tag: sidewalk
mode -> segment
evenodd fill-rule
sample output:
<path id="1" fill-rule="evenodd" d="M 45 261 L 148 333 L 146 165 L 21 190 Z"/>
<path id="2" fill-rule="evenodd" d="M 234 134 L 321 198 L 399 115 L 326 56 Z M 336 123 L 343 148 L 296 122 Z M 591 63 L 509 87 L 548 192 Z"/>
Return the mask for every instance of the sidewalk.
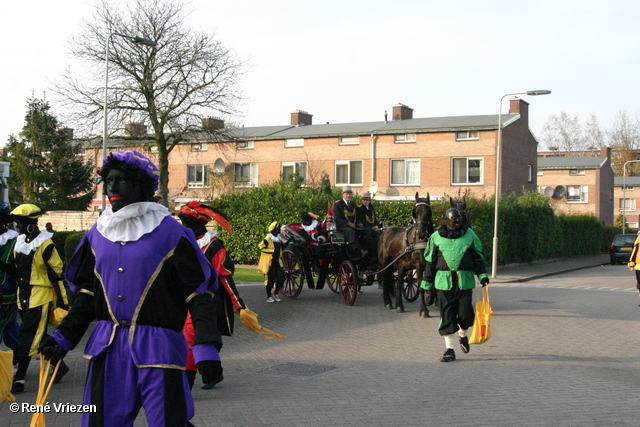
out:
<path id="1" fill-rule="evenodd" d="M 609 255 L 605 253 L 603 254 L 582 256 L 541 261 L 528 264 L 511 264 L 498 267 L 497 277 L 489 280 L 494 283 L 511 283 L 524 282 L 545 277 L 597 266 L 609 263 Z M 490 272 L 490 266 L 486 269 Z"/>

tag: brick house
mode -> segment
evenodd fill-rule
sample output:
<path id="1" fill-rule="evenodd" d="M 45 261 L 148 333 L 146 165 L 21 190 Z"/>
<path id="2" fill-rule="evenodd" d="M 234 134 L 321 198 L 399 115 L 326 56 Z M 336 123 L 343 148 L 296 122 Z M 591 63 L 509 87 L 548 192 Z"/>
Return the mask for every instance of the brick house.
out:
<path id="1" fill-rule="evenodd" d="M 614 182 L 615 189 L 614 194 L 614 219 L 617 219 L 623 212 L 625 215 L 627 223 L 627 228 L 636 229 L 640 228 L 640 206 L 637 205 L 637 200 L 640 199 L 640 176 L 627 176 L 625 177 L 615 177 Z M 623 185 L 627 188 L 623 192 Z M 623 200 L 626 201 L 623 208 Z"/>
<path id="2" fill-rule="evenodd" d="M 557 211 L 572 214 L 591 214 L 599 218 L 603 225 L 613 225 L 614 219 L 614 173 L 611 164 L 611 150 L 607 146 L 600 150 L 583 156 L 564 156 L 557 152 L 540 152 L 537 163 L 537 180 L 538 190 L 549 198 L 551 205 Z"/>
<path id="3" fill-rule="evenodd" d="M 393 106 L 391 119 L 371 122 L 312 124 L 312 114 L 298 110 L 291 114 L 291 125 L 237 128 L 225 129 L 231 136 L 222 142 L 209 140 L 204 134 L 195 136 L 173 148 L 169 160 L 169 198 L 177 206 L 189 200 L 214 198 L 221 192 L 257 186 L 297 173 L 308 182 L 318 182 L 325 173 L 333 186 L 351 185 L 357 193 L 368 191 L 374 184 L 377 188 L 376 198 L 380 200 L 412 198 L 416 192 L 436 198 L 468 192 L 476 196 L 492 196 L 495 191 L 495 154 L 497 138 L 498 115 L 413 118 L 413 109 L 403 104 Z M 537 142 L 528 125 L 528 102 L 515 98 L 510 100 L 509 114 L 502 114 L 503 129 L 501 191 L 512 190 L 519 194 L 522 188 L 536 190 Z M 129 138 L 111 138 L 109 152 L 135 146 Z M 86 156 L 96 159 L 102 159 L 101 141 L 86 144 Z M 205 119 L 202 126 L 225 126 L 219 119 Z M 154 146 L 147 146 L 146 153 L 155 160 Z M 94 202 L 94 209 L 100 209 L 100 199 Z"/>

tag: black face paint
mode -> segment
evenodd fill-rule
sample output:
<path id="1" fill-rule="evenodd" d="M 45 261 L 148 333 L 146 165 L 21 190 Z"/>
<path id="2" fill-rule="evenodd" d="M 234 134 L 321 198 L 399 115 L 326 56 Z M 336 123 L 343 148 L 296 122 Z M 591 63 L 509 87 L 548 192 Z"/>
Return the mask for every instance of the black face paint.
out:
<path id="1" fill-rule="evenodd" d="M 127 177 L 125 172 L 118 169 L 111 169 L 109 172 L 105 181 L 106 192 L 114 212 L 130 204 L 145 201 L 141 188 L 138 182 Z"/>

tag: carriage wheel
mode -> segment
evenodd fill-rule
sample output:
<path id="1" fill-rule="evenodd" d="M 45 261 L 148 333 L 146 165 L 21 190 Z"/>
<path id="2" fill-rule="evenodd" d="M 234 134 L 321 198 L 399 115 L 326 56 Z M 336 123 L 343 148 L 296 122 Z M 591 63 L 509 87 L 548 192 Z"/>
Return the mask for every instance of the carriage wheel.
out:
<path id="1" fill-rule="evenodd" d="M 326 282 L 331 290 L 332 291 L 337 294 L 341 293 L 340 292 L 340 288 L 338 282 L 338 275 L 329 273 L 326 278 Z"/>
<path id="2" fill-rule="evenodd" d="M 298 256 L 293 252 L 289 250 L 285 250 L 282 254 L 283 265 L 285 272 L 285 280 L 282 292 L 285 296 L 292 298 L 298 297 L 302 289 L 302 268 Z"/>
<path id="3" fill-rule="evenodd" d="M 344 302 L 350 306 L 354 304 L 357 296 L 357 285 L 358 278 L 353 264 L 351 261 L 345 260 L 340 265 L 337 281 L 341 296 Z"/>
<path id="4" fill-rule="evenodd" d="M 415 269 L 410 269 L 405 272 L 405 276 L 403 282 L 402 290 L 402 294 L 407 302 L 414 302 L 418 297 L 419 288 L 419 284 L 417 279 L 415 275 L 418 271 Z"/>

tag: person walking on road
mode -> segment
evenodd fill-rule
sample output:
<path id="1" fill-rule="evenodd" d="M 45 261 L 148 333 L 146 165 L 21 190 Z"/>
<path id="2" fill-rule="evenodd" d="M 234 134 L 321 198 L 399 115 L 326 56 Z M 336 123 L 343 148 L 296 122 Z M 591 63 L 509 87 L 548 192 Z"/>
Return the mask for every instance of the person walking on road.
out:
<path id="1" fill-rule="evenodd" d="M 269 225 L 267 234 L 258 246 L 261 251 L 261 255 L 258 266 L 258 272 L 265 275 L 264 283 L 266 288 L 267 298 L 266 302 L 270 303 L 282 301 L 278 294 L 284 283 L 285 275 L 282 258 L 282 251 L 288 242 L 280 235 L 281 226 L 276 220 Z"/>
<path id="2" fill-rule="evenodd" d="M 436 230 L 431 236 L 425 252 L 426 265 L 420 287 L 429 292 L 428 305 L 432 304 L 435 296 L 440 310 L 439 334 L 444 338 L 446 351 L 440 359 L 441 362 L 450 362 L 456 359 L 454 346 L 456 335 L 463 353 L 468 353 L 470 348 L 467 332 L 469 327 L 473 326 L 475 314 L 472 303 L 472 293 L 475 286 L 474 272 L 478 277 L 483 287 L 489 283 L 489 279 L 484 262 L 480 240 L 473 230 L 462 225 L 460 212 L 454 208 L 446 210 L 445 219 L 445 224 Z"/>
<path id="3" fill-rule="evenodd" d="M 636 281 L 637 282 L 636 287 L 638 290 L 638 294 L 640 297 L 640 231 L 638 231 L 636 240 L 635 240 L 633 248 L 628 265 L 631 271 L 635 271 Z M 640 303 L 638 306 L 640 307 Z"/>

